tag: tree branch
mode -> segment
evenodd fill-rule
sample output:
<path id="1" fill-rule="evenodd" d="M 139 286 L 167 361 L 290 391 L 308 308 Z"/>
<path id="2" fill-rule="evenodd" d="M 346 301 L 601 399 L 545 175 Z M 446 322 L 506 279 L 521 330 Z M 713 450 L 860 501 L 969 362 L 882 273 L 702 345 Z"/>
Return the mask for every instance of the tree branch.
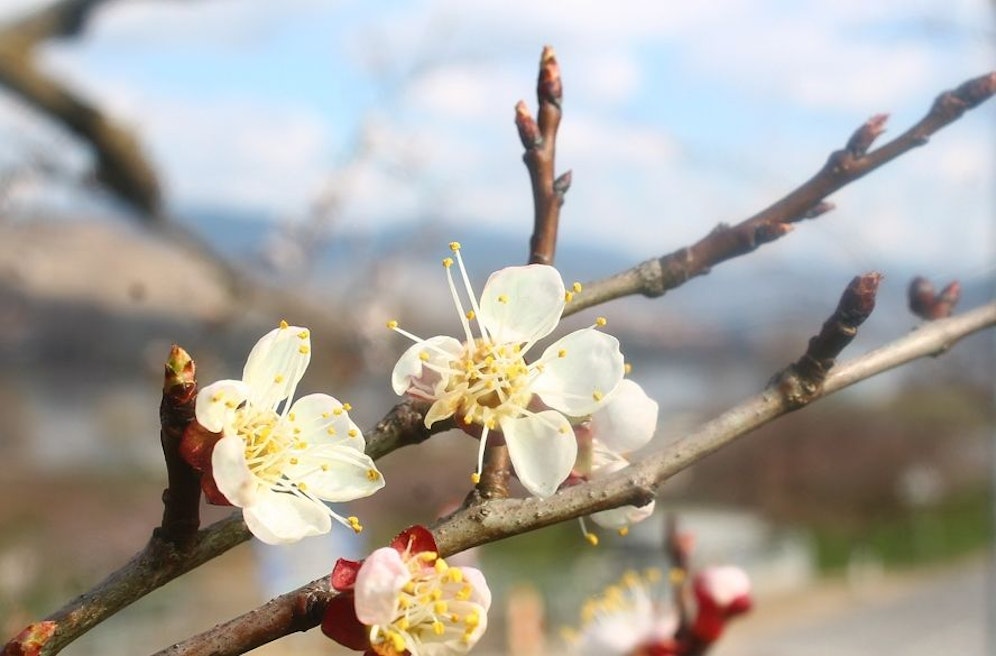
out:
<path id="1" fill-rule="evenodd" d="M 458 511 L 432 528 L 440 554 L 445 557 L 473 547 L 623 505 L 643 505 L 654 497 L 668 478 L 736 439 L 798 407 L 771 386 L 697 428 L 679 441 L 655 452 L 643 460 L 605 478 L 562 489 L 550 498 L 494 499 Z M 296 590 L 276 598 L 259 608 L 156 653 L 155 656 L 235 656 L 292 632 L 306 630 L 318 625 L 321 614 L 314 606 L 308 606 L 306 614 L 298 610 L 303 599 L 319 604 L 318 593 L 329 589 L 326 576 Z M 996 325 L 996 306 L 995 302 L 955 317 L 936 321 L 915 332 L 838 367 L 827 376 L 822 387 L 815 391 L 811 401 L 825 397 L 853 384 L 916 359 L 943 353 L 962 338 Z M 244 634 L 251 637 L 240 642 Z"/>
<path id="2" fill-rule="evenodd" d="M 161 197 L 157 176 L 137 140 L 131 133 L 108 118 L 97 108 L 59 82 L 39 71 L 33 63 L 33 49 L 43 40 L 57 36 L 75 36 L 81 33 L 94 9 L 108 0 L 65 0 L 43 9 L 0 30 L 0 82 L 33 107 L 62 125 L 92 146 L 96 156 L 96 178 L 118 197 L 141 212 L 148 219 L 160 219 Z"/>
<path id="3" fill-rule="evenodd" d="M 550 265 L 554 262 L 560 211 L 565 195 L 571 184 L 571 171 L 555 178 L 555 157 L 557 132 L 561 118 L 562 84 L 559 65 L 552 47 L 545 46 L 541 55 L 539 75 L 537 85 L 538 121 L 533 119 L 524 101 L 519 101 L 515 108 L 515 121 L 521 141 L 525 149 L 523 159 L 529 173 L 534 203 L 534 228 L 530 243 L 529 263 L 537 263 Z"/>
<path id="4" fill-rule="evenodd" d="M 953 90 L 940 94 L 925 117 L 901 135 L 871 152 L 866 152 L 876 137 L 882 133 L 886 115 L 875 115 L 853 134 L 844 149 L 832 153 L 823 168 L 806 182 L 772 205 L 735 226 L 721 224 L 695 244 L 644 262 L 630 269 L 601 280 L 585 284 L 582 292 L 576 294 L 564 312 L 566 316 L 617 298 L 635 294 L 656 297 L 694 277 L 708 273 L 711 267 L 726 260 L 752 252 L 760 246 L 789 233 L 796 222 L 818 216 L 833 208 L 824 199 L 830 194 L 909 151 L 927 143 L 930 136 L 996 94 L 996 71 L 967 81 Z"/>

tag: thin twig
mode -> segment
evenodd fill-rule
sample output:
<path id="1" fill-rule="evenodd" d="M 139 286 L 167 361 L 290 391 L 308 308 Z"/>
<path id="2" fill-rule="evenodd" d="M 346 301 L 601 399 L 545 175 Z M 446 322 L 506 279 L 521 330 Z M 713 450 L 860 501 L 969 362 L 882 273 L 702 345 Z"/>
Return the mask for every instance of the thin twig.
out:
<path id="1" fill-rule="evenodd" d="M 541 55 L 537 88 L 538 112 L 537 120 L 533 119 L 524 101 L 520 101 L 515 108 L 515 121 L 521 141 L 525 149 L 523 158 L 530 177 L 534 203 L 534 228 L 530 243 L 529 263 L 554 264 L 560 211 L 565 195 L 571 184 L 571 171 L 556 178 L 555 167 L 556 139 L 562 112 L 562 83 L 559 66 L 552 47 L 545 46 Z"/>
<path id="2" fill-rule="evenodd" d="M 627 505 L 643 505 L 653 498 L 667 479 L 716 450 L 797 407 L 771 387 L 700 426 L 677 442 L 657 451 L 638 463 L 599 480 L 565 488 L 549 498 L 495 499 L 458 511 L 433 528 L 440 555 L 447 556 L 481 545 L 600 511 Z M 292 610 L 304 599 L 314 599 L 315 591 L 327 589 L 325 577 L 270 601 L 264 606 L 159 652 L 154 656 L 235 656 L 266 643 L 257 641 L 261 635 L 270 641 L 287 634 L 317 626 L 321 614 L 311 605 L 306 614 L 314 623 L 309 626 L 302 622 L 302 613 Z M 822 387 L 811 400 L 823 398 L 855 383 L 916 359 L 943 353 L 962 338 L 996 325 L 996 303 L 991 303 L 956 317 L 939 320 L 878 349 L 839 366 L 827 376 Z M 253 641 L 239 642 L 237 638 L 251 632 Z M 295 617 L 293 625 L 287 623 L 287 616 Z"/>
<path id="3" fill-rule="evenodd" d="M 870 153 L 866 150 L 883 130 L 885 115 L 877 115 L 860 127 L 849 140 L 845 148 L 833 153 L 819 172 L 783 198 L 757 214 L 734 226 L 722 224 L 693 245 L 644 262 L 630 269 L 601 280 L 585 284 L 582 292 L 576 294 L 564 312 L 566 316 L 617 298 L 635 294 L 657 297 L 693 278 L 708 273 L 710 268 L 726 260 L 752 252 L 761 245 L 775 240 L 791 231 L 794 223 L 820 215 L 833 207 L 823 199 L 830 194 L 909 151 L 925 144 L 934 133 L 961 117 L 967 111 L 996 95 L 996 71 L 965 82 L 955 89 L 940 94 L 925 117 L 901 135 Z"/>
<path id="4" fill-rule="evenodd" d="M 201 491 L 200 481 L 201 476 L 180 454 L 180 445 L 184 432 L 194 417 L 194 408 L 197 392 L 194 360 L 179 346 L 173 345 L 165 366 L 163 394 L 160 408 L 161 440 L 168 477 L 168 487 L 163 493 L 164 510 L 161 525 L 153 534 L 182 551 L 192 543 L 200 524 L 199 507 Z"/>

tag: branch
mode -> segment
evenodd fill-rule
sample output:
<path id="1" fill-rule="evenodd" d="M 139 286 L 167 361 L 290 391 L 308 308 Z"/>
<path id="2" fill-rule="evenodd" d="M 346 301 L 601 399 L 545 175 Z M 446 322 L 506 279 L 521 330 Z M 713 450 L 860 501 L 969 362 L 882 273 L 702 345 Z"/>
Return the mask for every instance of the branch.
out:
<path id="1" fill-rule="evenodd" d="M 515 108 L 515 121 L 521 141 L 525 149 L 523 159 L 529 173 L 534 203 L 534 228 L 530 243 L 529 263 L 553 265 L 556 246 L 560 209 L 571 183 L 571 171 L 555 178 L 555 157 L 557 132 L 561 118 L 562 84 L 559 67 L 552 47 L 545 46 L 541 55 L 539 75 L 537 85 L 537 97 L 539 106 L 538 123 L 531 115 L 524 101 L 519 101 Z"/>
<path id="2" fill-rule="evenodd" d="M 668 478 L 736 439 L 799 407 L 770 387 L 699 427 L 679 441 L 655 452 L 640 462 L 599 480 L 562 489 L 549 499 L 494 499 L 460 510 L 440 522 L 433 529 L 440 555 L 446 557 L 470 548 L 623 505 L 643 505 L 654 497 Z M 327 590 L 326 576 L 303 587 L 276 598 L 259 608 L 159 652 L 155 656 L 235 656 L 294 631 L 303 631 L 318 625 L 321 613 L 309 605 L 305 614 L 299 610 L 303 599 L 315 603 L 317 591 Z M 919 358 L 941 354 L 964 337 L 996 325 L 996 306 L 994 302 L 956 317 L 938 320 L 904 337 L 842 365 L 829 374 L 810 400 L 815 401 L 863 380 Z"/>
<path id="3" fill-rule="evenodd" d="M 161 197 L 157 177 L 136 139 L 131 133 L 108 118 L 97 108 L 59 82 L 38 70 L 33 63 L 33 49 L 43 40 L 56 36 L 75 36 L 80 34 L 93 10 L 107 0 L 64 0 L 12 24 L 0 30 L 0 82 L 30 105 L 66 128 L 91 145 L 96 155 L 96 178 L 118 197 L 141 212 L 145 218 L 158 219 L 161 208 Z"/>
<path id="4" fill-rule="evenodd" d="M 708 273 L 711 267 L 729 259 L 749 253 L 761 246 L 791 232 L 794 223 L 818 216 L 833 208 L 824 199 L 830 194 L 909 151 L 928 142 L 930 136 L 996 94 L 996 71 L 965 82 L 955 89 L 940 94 L 925 117 L 901 135 L 871 152 L 865 152 L 884 129 L 885 115 L 875 115 L 852 135 L 844 149 L 832 153 L 823 168 L 806 182 L 772 205 L 735 226 L 721 224 L 695 244 L 666 255 L 648 260 L 630 269 L 604 279 L 586 284 L 565 309 L 565 316 L 614 299 L 636 294 L 655 298 L 695 277 Z"/>

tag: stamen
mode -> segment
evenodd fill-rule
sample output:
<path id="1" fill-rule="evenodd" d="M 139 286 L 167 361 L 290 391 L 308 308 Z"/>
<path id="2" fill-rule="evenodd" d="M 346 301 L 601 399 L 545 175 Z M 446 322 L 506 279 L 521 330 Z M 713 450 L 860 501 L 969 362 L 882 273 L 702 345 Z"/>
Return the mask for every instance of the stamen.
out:
<path id="1" fill-rule="evenodd" d="M 286 329 L 290 326 L 289 325 L 285 320 L 281 320 L 279 323 L 279 327 L 281 330 Z"/>

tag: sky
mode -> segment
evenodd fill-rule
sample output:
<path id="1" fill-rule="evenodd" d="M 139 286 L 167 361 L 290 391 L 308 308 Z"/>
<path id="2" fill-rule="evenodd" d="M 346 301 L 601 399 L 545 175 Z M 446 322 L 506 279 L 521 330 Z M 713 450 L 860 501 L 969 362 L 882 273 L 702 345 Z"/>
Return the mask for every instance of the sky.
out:
<path id="1" fill-rule="evenodd" d="M 672 251 L 705 235 L 716 223 L 741 221 L 810 177 L 862 122 L 877 112 L 891 113 L 886 139 L 921 117 L 938 92 L 996 68 L 993 3 L 982 0 L 900 0 L 639 2 L 483 0 L 352 1 L 302 0 L 208 0 L 192 2 L 125 0 L 104 5 L 83 39 L 48 43 L 40 53 L 42 65 L 137 132 L 162 176 L 169 207 L 180 214 L 208 206 L 271 220 L 303 220 L 314 200 L 334 191 L 345 201 L 335 229 L 347 234 L 413 227 L 427 221 L 458 234 L 468 223 L 526 238 L 531 229 L 531 195 L 512 116 L 515 102 L 524 98 L 534 110 L 537 63 L 544 43 L 554 46 L 564 75 L 564 116 L 558 141 L 558 170 L 572 169 L 574 181 L 562 214 L 562 238 L 589 244 L 608 244 L 638 260 Z M 931 143 L 831 197 L 839 208 L 771 248 L 769 263 L 815 262 L 869 269 L 899 259 L 930 276 L 971 278 L 992 272 L 996 103 L 990 103 L 935 136 Z M 57 144 L 69 166 L 86 168 L 86 154 L 5 98 L 0 103 L 0 139 L 34 133 Z M 43 3 L 31 0 L 4 0 L 0 18 Z"/>

